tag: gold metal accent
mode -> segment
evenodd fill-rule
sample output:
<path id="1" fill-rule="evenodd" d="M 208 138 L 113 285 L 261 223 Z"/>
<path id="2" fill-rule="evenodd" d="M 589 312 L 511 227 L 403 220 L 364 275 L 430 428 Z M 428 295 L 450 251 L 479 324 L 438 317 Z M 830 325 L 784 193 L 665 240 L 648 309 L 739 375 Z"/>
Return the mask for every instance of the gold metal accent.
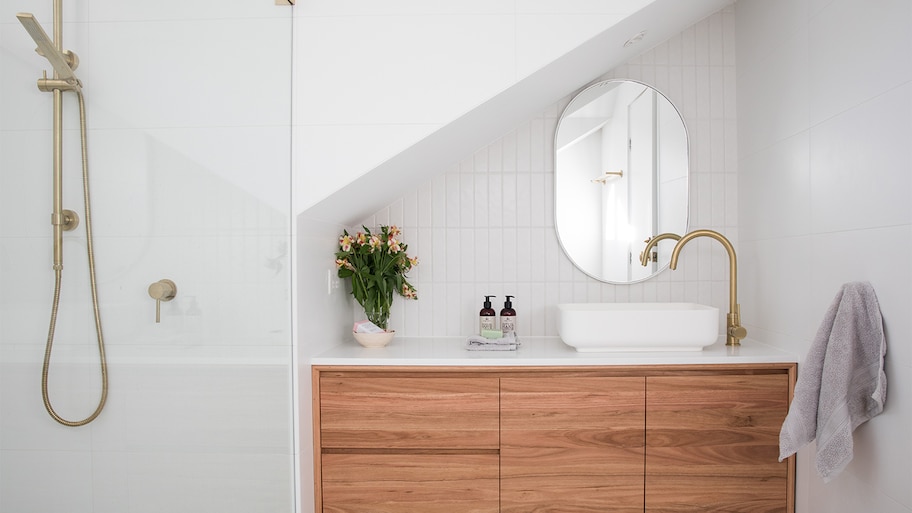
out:
<path id="1" fill-rule="evenodd" d="M 731 346 L 740 346 L 740 340 L 746 337 L 748 331 L 741 325 L 740 312 L 740 306 L 737 301 L 737 264 L 735 251 L 733 246 L 729 240 L 721 234 L 712 230 L 695 230 L 681 237 L 673 249 L 669 266 L 672 270 L 676 269 L 680 251 L 689 241 L 699 237 L 708 237 L 716 240 L 723 245 L 729 256 L 730 270 L 730 301 L 729 312 L 727 316 L 726 345 Z"/>
<path id="2" fill-rule="evenodd" d="M 600 183 L 604 185 L 607 181 L 611 179 L 623 177 L 623 171 L 622 170 L 618 171 L 607 171 L 601 176 L 597 178 L 591 180 L 592 183 Z"/>
<path id="3" fill-rule="evenodd" d="M 677 234 L 668 232 L 669 233 L 663 233 L 654 237 L 647 238 L 645 241 L 646 245 L 644 249 L 639 255 L 640 263 L 644 266 L 646 266 L 650 260 L 657 261 L 657 253 L 652 250 L 659 241 L 669 239 L 680 240 L 681 236 Z"/>
<path id="4" fill-rule="evenodd" d="M 63 231 L 71 231 L 78 227 L 79 221 L 79 216 L 75 211 L 67 209 L 58 214 L 52 212 L 51 219 L 51 224 L 54 226 L 60 225 Z"/>
<path id="5" fill-rule="evenodd" d="M 177 291 L 176 284 L 171 280 L 167 279 L 163 279 L 151 284 L 148 289 L 148 292 L 151 297 L 156 300 L 156 323 L 160 323 L 160 307 L 162 301 L 167 302 L 172 300 L 176 297 Z"/>
<path id="6" fill-rule="evenodd" d="M 58 11 L 55 4 L 54 29 L 54 38 L 53 43 L 32 13 L 18 13 L 16 16 L 37 45 L 36 52 L 47 59 L 55 70 L 54 80 L 59 80 L 69 87 L 81 87 L 81 83 L 73 72 L 80 63 L 77 55 L 70 51 L 63 51 L 61 43 Z M 46 92 L 47 88 L 41 90 Z"/>
<path id="7" fill-rule="evenodd" d="M 81 83 L 72 71 L 78 66 L 78 57 L 71 52 L 62 50 L 62 0 L 53 0 L 53 43 L 32 14 L 20 12 L 17 17 L 38 46 L 37 52 L 48 60 L 54 69 L 53 77 L 48 80 L 46 71 L 38 82 L 39 90 L 53 93 L 53 211 L 51 220 L 53 229 L 53 270 L 55 274 L 55 285 L 41 378 L 41 390 L 43 403 L 48 414 L 60 424 L 71 427 L 83 426 L 93 421 L 103 410 L 108 394 L 108 378 L 103 334 L 99 308 L 92 231 L 88 171 L 86 112 Z M 85 419 L 74 421 L 65 419 L 56 413 L 51 403 L 48 391 L 51 358 L 60 299 L 63 263 L 63 231 L 74 230 L 80 221 L 75 211 L 62 209 L 63 171 L 63 91 L 74 91 L 78 97 L 83 189 L 85 212 L 85 228 L 89 278 L 99 358 L 101 379 L 101 394 L 95 410 Z"/>

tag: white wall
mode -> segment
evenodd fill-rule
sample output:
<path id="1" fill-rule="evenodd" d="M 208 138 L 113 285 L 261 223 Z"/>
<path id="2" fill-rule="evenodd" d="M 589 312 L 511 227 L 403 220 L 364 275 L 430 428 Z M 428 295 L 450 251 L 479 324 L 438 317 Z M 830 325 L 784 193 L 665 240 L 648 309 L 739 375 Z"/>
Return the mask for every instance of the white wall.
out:
<path id="1" fill-rule="evenodd" d="M 422 262 L 411 274 L 419 293 L 419 301 L 396 301 L 390 323 L 404 335 L 431 336 L 464 336 L 474 332 L 484 295 L 494 294 L 498 311 L 506 294 L 515 295 L 514 306 L 518 314 L 518 333 L 529 336 L 556 335 L 555 304 L 565 302 L 691 301 L 715 305 L 727 312 L 728 299 L 728 263 L 725 251 L 715 241 L 697 240 L 685 249 L 678 270 L 665 272 L 653 279 L 632 285 L 609 285 L 593 280 L 576 269 L 561 251 L 553 227 L 553 134 L 560 114 L 573 95 L 569 95 L 559 103 L 455 165 L 448 172 L 420 185 L 365 221 L 368 226 L 393 223 L 403 227 L 403 238 L 409 245 L 409 253 L 418 255 Z M 655 86 L 680 108 L 691 137 L 691 228 L 713 228 L 727 235 L 737 246 L 737 171 L 735 117 L 734 14 L 730 7 L 700 22 L 639 57 L 605 74 L 604 78 L 631 78 Z"/>
<path id="2" fill-rule="evenodd" d="M 310 0 L 295 5 L 295 169 L 309 180 L 299 183 L 295 191 L 298 211 L 305 210 L 429 134 L 491 98 L 654 0 L 615 0 L 607 3 L 584 0 L 543 1 L 477 0 L 458 2 L 430 2 L 422 0 L 399 0 L 395 2 Z"/>
<path id="3" fill-rule="evenodd" d="M 48 32 L 52 29 L 51 1 L 0 0 L 0 291 L 0 511 L 98 513 L 291 511 L 294 505 L 291 334 L 290 88 L 291 10 L 269 2 L 165 1 L 155 2 L 65 1 L 64 46 L 79 54 L 88 110 L 90 167 L 97 273 L 110 380 L 109 402 L 99 418 L 84 428 L 58 426 L 43 410 L 39 384 L 53 288 L 51 265 L 51 94 L 38 91 L 36 81 L 48 66 L 16 19 L 15 12 L 32 11 Z M 93 411 L 99 392 L 97 361 L 86 275 L 83 226 L 66 235 L 63 294 L 51 371 L 51 399 L 60 414 L 78 420 Z M 76 104 L 73 94 L 66 95 L 65 207 L 82 211 Z M 146 291 L 149 284 L 164 277 L 177 282 L 178 298 L 162 307 L 162 323 L 154 323 L 155 304 Z"/>
<path id="4" fill-rule="evenodd" d="M 886 327 L 888 396 L 885 412 L 855 431 L 855 459 L 838 478 L 826 485 L 814 472 L 814 444 L 799 453 L 798 513 L 856 513 L 860 511 L 907 513 L 912 511 L 912 481 L 908 467 L 912 457 L 912 344 L 912 270 L 912 171 L 912 59 L 912 4 L 906 0 L 868 2 L 861 0 L 741 0 L 736 6 L 737 28 L 740 196 L 743 319 L 754 337 L 805 355 L 827 307 L 843 282 L 870 281 L 877 292 Z"/>

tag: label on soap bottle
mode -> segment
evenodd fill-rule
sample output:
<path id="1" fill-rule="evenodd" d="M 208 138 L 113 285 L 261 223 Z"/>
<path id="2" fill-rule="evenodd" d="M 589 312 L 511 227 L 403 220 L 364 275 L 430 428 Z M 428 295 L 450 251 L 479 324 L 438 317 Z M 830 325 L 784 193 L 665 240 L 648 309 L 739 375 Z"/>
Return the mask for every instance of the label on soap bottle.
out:
<path id="1" fill-rule="evenodd" d="M 501 331 L 505 334 L 509 332 L 515 332 L 515 322 L 516 316 L 501 316 Z"/>
<path id="2" fill-rule="evenodd" d="M 480 316 L 480 330 L 495 330 L 495 316 Z"/>

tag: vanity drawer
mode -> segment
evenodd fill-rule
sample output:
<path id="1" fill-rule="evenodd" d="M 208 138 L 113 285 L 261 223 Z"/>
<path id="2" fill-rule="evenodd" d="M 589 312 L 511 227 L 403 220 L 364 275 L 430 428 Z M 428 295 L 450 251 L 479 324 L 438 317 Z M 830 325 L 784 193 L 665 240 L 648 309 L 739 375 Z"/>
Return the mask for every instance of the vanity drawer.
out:
<path id="1" fill-rule="evenodd" d="M 499 445 L 499 386 L 497 377 L 473 377 L 441 376 L 429 377 L 373 376 L 321 375 L 319 386 L 321 448 L 416 449 L 497 449 Z"/>
<path id="2" fill-rule="evenodd" d="M 342 513 L 499 513 L 499 456 L 495 454 L 339 454 L 331 453 L 322 455 L 322 494 L 323 512 Z"/>

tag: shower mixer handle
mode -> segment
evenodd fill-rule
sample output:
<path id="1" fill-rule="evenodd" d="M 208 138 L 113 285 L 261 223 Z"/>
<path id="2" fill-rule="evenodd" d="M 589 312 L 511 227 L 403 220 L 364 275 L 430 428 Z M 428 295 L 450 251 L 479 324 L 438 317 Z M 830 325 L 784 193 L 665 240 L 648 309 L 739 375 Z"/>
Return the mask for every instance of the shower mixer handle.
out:
<path id="1" fill-rule="evenodd" d="M 177 291 L 176 284 L 171 280 L 167 279 L 163 279 L 151 284 L 148 289 L 149 296 L 156 300 L 156 323 L 160 323 L 160 307 L 162 301 L 171 301 L 176 297 Z"/>

